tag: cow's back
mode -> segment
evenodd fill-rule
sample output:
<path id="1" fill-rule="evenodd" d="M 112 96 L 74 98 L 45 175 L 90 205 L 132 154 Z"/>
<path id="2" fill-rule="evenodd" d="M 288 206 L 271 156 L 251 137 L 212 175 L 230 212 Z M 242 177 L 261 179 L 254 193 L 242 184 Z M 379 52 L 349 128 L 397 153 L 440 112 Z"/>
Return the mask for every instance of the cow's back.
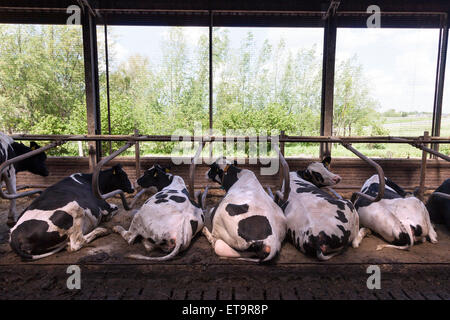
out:
<path id="1" fill-rule="evenodd" d="M 285 218 L 281 210 L 267 193 L 263 189 L 253 172 L 242 169 L 240 179 L 235 183 L 215 210 L 212 223 L 213 225 L 212 232 L 213 236 L 223 239 L 227 244 L 238 250 L 244 250 L 248 248 L 250 243 L 255 241 L 264 240 L 270 242 L 271 248 L 278 251 L 280 246 L 278 243 L 284 239 L 286 228 L 286 223 Z"/>
<path id="2" fill-rule="evenodd" d="M 288 229 L 288 236 L 295 246 L 300 250 L 309 254 L 315 255 L 317 250 L 322 246 L 324 254 L 328 250 L 332 250 L 340 248 L 350 243 L 357 235 L 359 228 L 359 218 L 357 213 L 350 201 L 337 199 L 317 187 L 311 183 L 300 178 L 295 172 L 290 172 L 291 192 L 287 203 L 284 210 L 286 216 Z"/>

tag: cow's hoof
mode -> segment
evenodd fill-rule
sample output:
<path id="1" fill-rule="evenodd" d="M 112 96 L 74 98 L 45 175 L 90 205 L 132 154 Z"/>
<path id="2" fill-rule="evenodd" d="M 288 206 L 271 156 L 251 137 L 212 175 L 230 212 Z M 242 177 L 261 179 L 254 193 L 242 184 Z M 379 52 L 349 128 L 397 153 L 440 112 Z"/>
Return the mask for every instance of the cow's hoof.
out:
<path id="1" fill-rule="evenodd" d="M 115 226 L 112 228 L 113 232 L 118 233 L 120 233 L 124 231 L 124 228 L 122 226 L 116 225 L 118 226 Z"/>

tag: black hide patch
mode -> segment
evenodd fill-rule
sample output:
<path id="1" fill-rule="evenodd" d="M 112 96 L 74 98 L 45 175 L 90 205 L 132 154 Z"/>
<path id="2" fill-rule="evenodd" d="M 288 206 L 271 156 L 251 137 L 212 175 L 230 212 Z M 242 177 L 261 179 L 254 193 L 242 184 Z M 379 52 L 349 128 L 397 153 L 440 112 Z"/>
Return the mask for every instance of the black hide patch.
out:
<path id="1" fill-rule="evenodd" d="M 237 174 L 242 170 L 232 165 L 230 165 L 230 167 L 228 169 L 226 174 L 223 179 L 223 183 L 222 185 L 226 192 L 228 192 L 231 187 L 236 183 L 238 179 Z"/>
<path id="2" fill-rule="evenodd" d="M 413 225 L 410 225 L 411 228 L 413 232 L 414 236 L 418 237 L 422 235 L 423 231 L 421 226 L 419 225 L 418 224 L 415 228 Z"/>
<path id="3" fill-rule="evenodd" d="M 348 221 L 346 217 L 344 212 L 339 210 L 337 210 L 337 216 L 335 216 L 335 218 L 344 223 L 347 223 Z"/>
<path id="4" fill-rule="evenodd" d="M 190 222 L 192 230 L 192 235 L 193 237 L 196 233 L 198 225 L 198 222 L 195 220 L 190 220 Z"/>
<path id="5" fill-rule="evenodd" d="M 11 233 L 11 246 L 14 251 L 21 256 L 28 259 L 32 258 L 28 255 L 38 255 L 46 253 L 52 250 L 56 246 L 67 240 L 67 235 L 60 236 L 57 231 L 47 232 L 49 225 L 45 222 L 40 220 L 32 219 L 23 222 Z"/>
<path id="6" fill-rule="evenodd" d="M 172 195 L 172 196 L 169 197 L 169 199 L 178 203 L 182 203 L 186 201 L 186 198 L 184 197 Z"/>
<path id="7" fill-rule="evenodd" d="M 232 216 L 239 215 L 248 212 L 249 207 L 248 204 L 244 204 L 240 205 L 228 203 L 225 209 L 231 217 Z"/>
<path id="8" fill-rule="evenodd" d="M 159 199 L 155 201 L 155 204 L 163 203 L 170 202 L 168 200 L 164 199 Z"/>
<path id="9" fill-rule="evenodd" d="M 402 232 L 400 233 L 399 233 L 398 237 L 396 237 L 392 243 L 393 245 L 400 246 L 410 245 L 411 244 L 411 240 L 408 234 L 409 233 Z"/>
<path id="10" fill-rule="evenodd" d="M 81 184 L 75 181 L 70 177 L 65 178 L 59 182 L 49 187 L 24 210 L 25 211 L 36 209 L 48 211 L 58 210 L 58 209 L 62 208 L 72 201 L 76 201 L 81 208 L 86 209 L 90 209 L 93 216 L 99 218 L 101 214 L 99 210 L 107 210 L 111 208 L 106 201 L 97 199 L 94 195 L 92 189 L 92 174 L 80 174 L 75 176 L 75 177 Z"/>
<path id="11" fill-rule="evenodd" d="M 321 174 L 317 172 L 313 171 L 312 170 L 312 174 L 317 182 L 322 183 L 324 182 L 324 180 Z"/>
<path id="12" fill-rule="evenodd" d="M 334 198 L 329 194 L 315 186 L 301 182 L 296 180 L 296 184 L 299 186 L 296 191 L 298 193 L 310 193 L 325 200 L 331 204 L 336 206 L 341 210 L 345 210 L 345 203 L 343 200 L 339 200 Z"/>
<path id="13" fill-rule="evenodd" d="M 426 207 L 430 215 L 430 218 L 433 223 L 440 224 L 446 224 L 448 230 L 450 230 L 450 199 L 446 199 L 442 197 L 432 194 L 428 199 L 427 204 L 426 202 Z M 450 179 L 446 179 L 434 192 L 442 192 L 440 193 L 450 194 Z"/>
<path id="14" fill-rule="evenodd" d="M 176 190 L 171 189 L 166 191 L 168 193 L 170 193 L 175 194 L 173 193 L 178 193 L 178 191 Z"/>
<path id="15" fill-rule="evenodd" d="M 327 235 L 323 230 L 316 236 L 311 234 L 303 244 L 303 248 L 305 253 L 312 256 L 316 256 L 320 252 L 326 255 L 328 250 L 330 249 L 334 250 L 346 246 L 348 242 L 351 232 L 340 225 L 336 226 L 341 230 L 343 235 L 340 236 L 333 234 L 331 236 Z M 298 247 L 301 245 L 295 242 L 294 246 Z"/>
<path id="16" fill-rule="evenodd" d="M 59 228 L 67 230 L 70 229 L 73 225 L 73 218 L 71 215 L 66 212 L 62 210 L 56 210 L 49 219 L 53 224 Z"/>
<path id="17" fill-rule="evenodd" d="M 372 183 L 369 187 L 364 190 L 363 189 L 363 193 L 369 195 L 375 198 L 378 192 L 379 183 Z M 357 201 L 355 203 L 355 208 L 358 209 L 361 207 L 365 207 L 369 206 L 372 202 L 369 200 L 365 198 L 361 197 L 359 197 Z M 384 194 L 383 199 L 391 199 L 404 198 L 395 192 L 386 188 Z"/>
<path id="18" fill-rule="evenodd" d="M 164 199 L 168 197 L 168 195 L 163 193 L 159 193 L 155 195 L 155 198 L 158 199 Z"/>
<path id="19" fill-rule="evenodd" d="M 265 239 L 272 234 L 272 229 L 270 224 L 268 220 L 265 216 L 256 215 L 240 220 L 238 224 L 238 235 L 245 240 L 251 242 L 249 241 L 261 240 Z"/>
<path id="20" fill-rule="evenodd" d="M 196 208 L 200 208 L 200 206 L 194 201 L 189 197 L 189 193 L 185 187 L 182 191 L 183 194 L 186 195 L 187 199 L 189 199 L 189 200 L 193 206 L 198 207 Z"/>

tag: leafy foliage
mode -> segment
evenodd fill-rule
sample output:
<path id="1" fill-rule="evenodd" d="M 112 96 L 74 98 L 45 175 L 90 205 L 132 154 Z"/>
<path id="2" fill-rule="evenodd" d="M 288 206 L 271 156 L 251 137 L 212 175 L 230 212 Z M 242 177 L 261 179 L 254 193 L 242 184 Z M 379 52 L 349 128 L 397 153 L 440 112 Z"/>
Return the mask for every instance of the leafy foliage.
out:
<path id="1" fill-rule="evenodd" d="M 316 48 L 290 50 L 282 38 L 276 44 L 266 40 L 258 50 L 254 36 L 250 31 L 242 41 L 239 48 L 231 48 L 228 29 L 214 28 L 214 71 L 214 128 L 223 133 L 228 129 L 243 130 L 254 128 L 260 135 L 283 130 L 290 135 L 319 135 L 320 122 L 321 78 L 321 57 Z M 0 25 L 0 130 L 8 133 L 23 132 L 39 134 L 87 134 L 82 39 L 81 28 L 76 26 L 54 26 Z M 170 135 L 177 129 L 183 129 L 192 134 L 195 122 L 200 122 L 203 128 L 209 128 L 209 83 L 208 38 L 206 34 L 200 37 L 196 46 L 189 46 L 186 39 L 186 31 L 181 28 L 170 28 L 162 46 L 162 61 L 158 62 L 139 55 L 130 56 L 127 61 L 119 63 L 116 58 L 116 46 L 114 34 L 110 35 L 110 101 L 112 134 L 133 134 L 136 128 L 142 134 L 155 135 L 159 134 Z M 356 57 L 339 63 L 336 71 L 334 131 L 338 135 L 387 135 L 376 111 L 377 103 L 370 95 L 370 88 Z M 108 113 L 104 59 L 104 50 L 99 42 L 100 85 L 102 133 L 108 133 Z M 151 143 L 141 147 L 143 153 L 170 153 L 173 145 L 169 143 Z M 68 155 L 78 155 L 77 144 L 69 144 L 57 152 Z M 113 142 L 113 150 L 120 145 Z"/>

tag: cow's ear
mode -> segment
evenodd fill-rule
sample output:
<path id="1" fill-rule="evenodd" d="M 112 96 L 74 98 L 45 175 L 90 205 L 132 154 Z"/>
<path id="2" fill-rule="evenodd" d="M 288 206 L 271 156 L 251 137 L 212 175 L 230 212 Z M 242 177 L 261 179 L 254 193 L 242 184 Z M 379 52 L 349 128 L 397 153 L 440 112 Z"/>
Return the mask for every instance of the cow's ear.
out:
<path id="1" fill-rule="evenodd" d="M 324 158 L 322 162 L 324 165 L 328 167 L 330 165 L 331 161 L 331 156 L 328 156 Z"/>
<path id="2" fill-rule="evenodd" d="M 165 168 L 164 172 L 165 171 L 167 173 L 171 172 L 170 171 L 170 168 Z"/>
<path id="3" fill-rule="evenodd" d="M 38 144 L 36 142 L 32 141 L 31 143 L 30 141 L 30 146 L 31 150 L 35 150 L 39 148 Z"/>

